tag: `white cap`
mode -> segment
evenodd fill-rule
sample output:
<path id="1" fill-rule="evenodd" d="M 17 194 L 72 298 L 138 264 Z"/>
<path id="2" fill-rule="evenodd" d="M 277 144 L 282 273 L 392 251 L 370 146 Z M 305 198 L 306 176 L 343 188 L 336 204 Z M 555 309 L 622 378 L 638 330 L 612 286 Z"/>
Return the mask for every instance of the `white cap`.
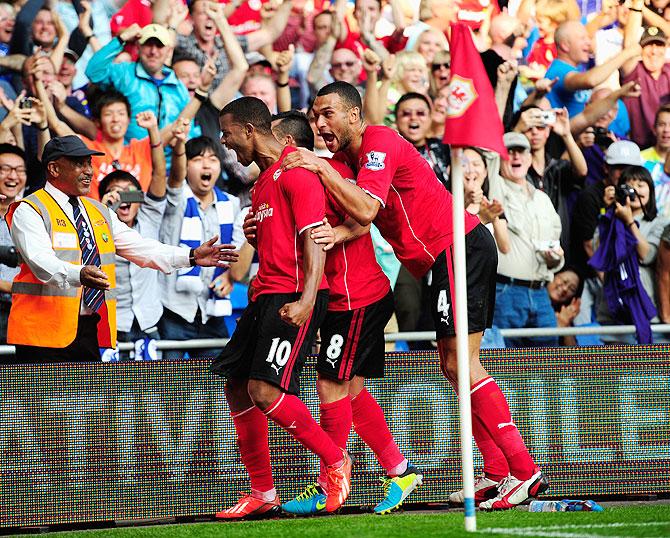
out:
<path id="1" fill-rule="evenodd" d="M 640 153 L 640 147 L 632 141 L 624 140 L 614 142 L 608 147 L 605 160 L 608 165 L 631 165 L 643 166 L 643 160 Z"/>

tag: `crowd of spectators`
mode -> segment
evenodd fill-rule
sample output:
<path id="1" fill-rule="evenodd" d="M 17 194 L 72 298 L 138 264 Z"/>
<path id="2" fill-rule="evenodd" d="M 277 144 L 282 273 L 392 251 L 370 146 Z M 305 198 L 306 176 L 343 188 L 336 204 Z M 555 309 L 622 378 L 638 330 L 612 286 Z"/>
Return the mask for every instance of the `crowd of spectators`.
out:
<path id="1" fill-rule="evenodd" d="M 466 208 L 479 216 L 495 237 L 499 256 L 495 327 L 503 328 L 635 323 L 638 342 L 661 341 L 665 336 L 649 329 L 651 322 L 670 323 L 670 61 L 670 0 L 331 0 L 232 0 L 222 3 L 205 0 L 21 0 L 0 4 L 0 191 L 3 216 L 10 203 L 44 186 L 41 152 L 50 137 L 76 134 L 91 148 L 105 153 L 93 158 L 94 176 L 90 196 L 110 205 L 124 223 L 168 244 L 192 244 L 215 235 L 240 247 L 241 260 L 229 271 L 206 269 L 161 275 L 118 258 L 118 323 L 121 342 L 147 338 L 182 339 L 229 336 L 233 310 L 242 306 L 244 293 L 233 293 L 253 278 L 254 253 L 240 231 L 257 169 L 238 164 L 235 154 L 219 144 L 218 110 L 239 95 L 258 96 L 275 115 L 298 109 L 309 114 L 309 104 L 320 87 L 337 79 L 355 85 L 362 95 L 366 122 L 392 126 L 427 159 L 445 189 L 451 189 L 450 148 L 442 143 L 450 92 L 449 24 L 460 20 L 469 25 L 491 83 L 505 131 L 509 160 L 479 147 L 466 148 L 463 153 Z M 372 229 L 379 260 L 394 287 L 397 328 L 402 331 L 431 330 L 427 286 L 398 265 L 388 245 Z M 0 223 L 0 339 L 4 341 L 16 260 L 6 222 Z M 575 345 L 575 337 L 507 338 L 505 345 Z M 329 154 L 316 131 L 316 153 Z M 144 192 L 143 203 L 132 197 L 131 190 Z"/>

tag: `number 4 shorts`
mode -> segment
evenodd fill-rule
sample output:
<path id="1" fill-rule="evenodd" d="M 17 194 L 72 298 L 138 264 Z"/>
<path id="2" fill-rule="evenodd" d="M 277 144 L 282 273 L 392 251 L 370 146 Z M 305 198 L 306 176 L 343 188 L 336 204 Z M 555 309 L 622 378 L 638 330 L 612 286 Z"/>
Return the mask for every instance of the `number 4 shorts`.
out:
<path id="1" fill-rule="evenodd" d="M 300 389 L 299 378 L 307 355 L 311 352 L 318 329 L 321 325 L 325 316 L 328 302 L 328 293 L 326 289 L 318 292 L 316 301 L 310 317 L 300 328 L 291 325 L 281 319 L 279 311 L 282 306 L 300 299 L 301 293 L 277 294 L 265 294 L 260 296 L 245 309 L 230 340 L 220 355 L 212 362 L 211 371 L 226 378 L 243 378 L 262 380 L 275 385 L 285 392 L 298 395 Z"/>

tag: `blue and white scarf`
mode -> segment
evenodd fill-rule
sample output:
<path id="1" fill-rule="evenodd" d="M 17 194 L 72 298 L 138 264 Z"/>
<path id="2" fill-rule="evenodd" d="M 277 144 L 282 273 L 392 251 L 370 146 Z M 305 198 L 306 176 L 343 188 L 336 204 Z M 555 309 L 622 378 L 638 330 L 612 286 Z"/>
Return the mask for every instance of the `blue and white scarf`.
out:
<path id="1" fill-rule="evenodd" d="M 202 217 L 198 201 L 187 184 L 183 186 L 183 194 L 186 198 L 186 205 L 180 235 L 180 245 L 195 249 L 205 241 Z M 232 239 L 234 215 L 234 204 L 223 191 L 214 186 L 214 193 L 216 198 L 215 205 L 220 229 L 219 242 L 223 244 L 231 243 Z M 205 286 L 200 276 L 201 268 L 197 266 L 185 268 L 178 271 L 176 285 L 176 290 L 182 292 L 190 292 L 196 294 L 201 294 Z M 232 304 L 229 299 L 218 297 L 210 288 L 206 308 L 206 312 L 208 316 L 218 317 L 232 315 Z M 215 267 L 212 279 L 213 281 L 227 270 L 220 267 Z"/>

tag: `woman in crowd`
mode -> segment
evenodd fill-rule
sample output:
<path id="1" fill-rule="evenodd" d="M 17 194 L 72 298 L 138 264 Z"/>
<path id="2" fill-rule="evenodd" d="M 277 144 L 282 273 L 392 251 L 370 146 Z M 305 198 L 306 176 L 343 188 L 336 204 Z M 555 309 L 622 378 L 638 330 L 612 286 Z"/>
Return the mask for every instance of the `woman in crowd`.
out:
<path id="1" fill-rule="evenodd" d="M 554 279 L 547 285 L 547 289 L 556 317 L 558 327 L 572 327 L 574 320 L 579 313 L 581 304 L 580 296 L 583 285 L 579 275 L 573 268 L 567 267 L 555 274 Z M 576 346 L 577 342 L 574 336 L 563 336 L 560 343 L 565 346 Z"/>
<path id="2" fill-rule="evenodd" d="M 626 229 L 630 230 L 636 241 L 635 249 L 639 266 L 639 281 L 647 295 L 656 307 L 655 278 L 655 264 L 661 235 L 668 222 L 666 218 L 658 214 L 656 203 L 654 184 L 649 171 L 642 166 L 628 166 L 622 173 L 617 187 L 609 186 L 605 188 L 603 200 L 607 207 L 615 205 L 614 217 L 621 221 Z M 597 313 L 597 321 L 605 326 L 620 323 L 609 310 L 607 298 L 607 289 L 605 295 L 598 306 Z M 633 335 L 604 335 L 602 339 L 606 342 L 622 342 L 635 343 Z M 628 315 L 632 323 L 639 325 L 633 312 L 629 310 Z M 596 245 L 599 241 L 599 234 L 597 229 L 594 239 Z M 620 242 L 626 239 L 618 235 L 615 241 Z M 651 323 L 658 322 L 658 317 L 654 317 Z"/>
<path id="3" fill-rule="evenodd" d="M 502 206 L 497 200 L 488 201 L 487 197 L 488 191 L 488 180 L 489 168 L 487 164 L 486 153 L 479 148 L 470 147 L 463 149 L 463 174 L 465 203 L 467 211 L 478 216 L 493 235 L 499 251 L 506 254 L 510 247 L 507 226 Z M 492 156 L 490 160 L 491 164 L 498 159 Z"/>

